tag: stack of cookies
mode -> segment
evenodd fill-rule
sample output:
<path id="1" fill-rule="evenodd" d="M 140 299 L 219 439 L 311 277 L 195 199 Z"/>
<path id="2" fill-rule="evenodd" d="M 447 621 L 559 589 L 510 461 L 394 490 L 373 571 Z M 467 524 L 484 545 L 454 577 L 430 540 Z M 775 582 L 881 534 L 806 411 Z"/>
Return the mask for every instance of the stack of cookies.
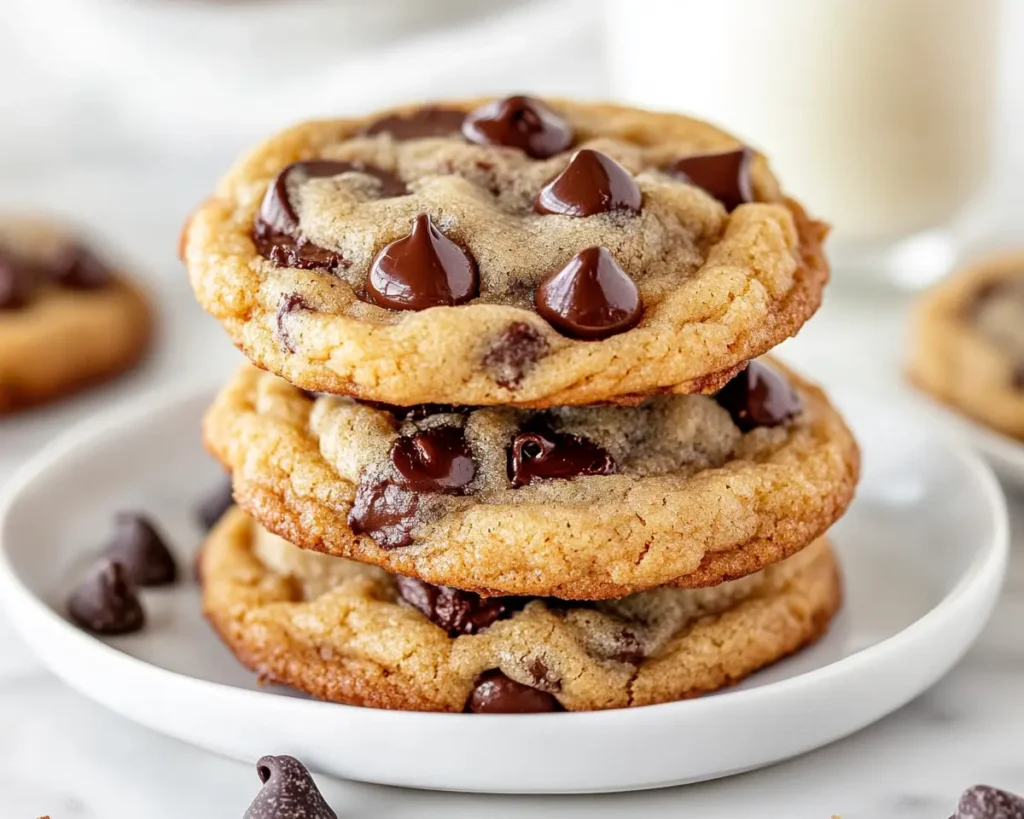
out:
<path id="1" fill-rule="evenodd" d="M 839 570 L 824 533 L 849 505 L 858 475 L 858 449 L 823 392 L 776 362 L 751 361 L 797 331 L 816 309 L 829 271 L 820 246 L 826 230 L 783 194 L 764 157 L 712 126 L 684 117 L 613 106 L 517 97 L 395 109 L 373 117 L 306 123 L 271 139 L 238 163 L 187 224 L 182 248 L 196 295 L 250 360 L 217 396 L 203 427 L 207 446 L 231 473 L 235 502 L 204 543 L 201 561 L 206 617 L 237 657 L 261 676 L 329 700 L 387 708 L 495 713 L 604 709 L 677 700 L 717 689 L 809 644 L 825 631 L 842 598 Z"/>

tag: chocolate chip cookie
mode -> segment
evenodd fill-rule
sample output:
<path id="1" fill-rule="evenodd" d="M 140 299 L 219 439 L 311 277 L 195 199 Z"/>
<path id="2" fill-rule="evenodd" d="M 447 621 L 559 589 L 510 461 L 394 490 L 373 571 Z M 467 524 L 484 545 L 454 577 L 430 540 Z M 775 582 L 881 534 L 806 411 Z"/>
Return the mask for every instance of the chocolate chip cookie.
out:
<path id="1" fill-rule="evenodd" d="M 1024 251 L 985 259 L 956 274 L 923 298 L 915 313 L 908 370 L 910 378 L 920 387 L 954 408 L 1007 435 L 1024 440 Z"/>
<path id="2" fill-rule="evenodd" d="M 667 702 L 697 696 L 736 682 L 822 636 L 841 601 L 841 582 L 835 557 L 824 539 L 759 573 L 707 589 L 656 589 L 615 601 L 574 603 L 536 598 L 487 598 L 392 575 L 373 567 L 302 550 L 260 529 L 241 510 L 233 509 L 211 533 L 201 554 L 205 615 L 238 659 L 265 679 L 286 684 L 323 699 L 379 708 L 486 713 L 519 713 L 608 709 Z"/>
<path id="3" fill-rule="evenodd" d="M 513 98 L 402 108 L 364 118 L 306 123 L 276 136 L 243 159 L 192 216 L 182 235 L 182 250 L 197 297 L 253 362 L 306 389 L 408 406 L 425 402 L 542 407 L 626 400 L 651 392 L 702 393 L 719 388 L 747 362 L 796 332 L 817 308 L 828 271 L 820 244 L 827 230 L 784 195 L 765 158 L 705 122 L 618 106 Z"/>
<path id="4" fill-rule="evenodd" d="M 38 220 L 0 216 L 0 414 L 45 402 L 121 373 L 136 364 L 146 350 L 151 330 L 151 315 L 146 299 L 134 284 L 96 255 L 87 245 L 58 226 Z"/>
<path id="5" fill-rule="evenodd" d="M 491 594 L 524 594 L 575 599 L 613 598 L 662 585 L 705 586 L 754 572 L 801 549 L 824 532 L 841 515 L 852 497 L 859 469 L 858 448 L 839 415 L 819 390 L 778 365 L 754 362 L 716 395 L 657 395 L 635 406 L 558 407 L 544 410 L 504 407 L 467 408 L 434 404 L 400 407 L 308 394 L 277 377 L 246 364 L 223 390 L 207 414 L 203 433 L 208 447 L 233 474 L 235 500 L 264 526 L 301 547 L 350 558 L 430 582 Z"/>

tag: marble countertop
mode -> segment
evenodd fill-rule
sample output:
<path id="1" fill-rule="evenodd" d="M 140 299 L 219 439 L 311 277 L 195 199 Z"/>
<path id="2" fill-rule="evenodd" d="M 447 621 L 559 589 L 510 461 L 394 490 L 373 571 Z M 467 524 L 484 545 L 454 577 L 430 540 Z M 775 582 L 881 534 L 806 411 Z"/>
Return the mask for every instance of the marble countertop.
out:
<path id="1" fill-rule="evenodd" d="M 882 722 L 825 749 L 769 769 L 716 782 L 640 794 L 552 798 L 486 797 L 405 791 L 355 783 L 322 781 L 324 792 L 341 817 L 498 817 L 698 816 L 702 819 L 826 819 L 834 813 L 848 819 L 943 819 L 950 814 L 961 789 L 981 781 L 1024 793 L 1024 711 L 1018 703 L 1024 680 L 1024 648 L 1019 624 L 1024 621 L 1024 497 L 1013 497 L 1015 549 L 1005 591 L 994 616 L 976 645 L 948 676 L 926 694 Z M 236 134 L 208 134 L 202 140 L 173 139 L 161 145 L 119 126 L 125 113 L 96 91 L 72 91 L 59 77 L 37 77 L 33 84 L 19 63 L 19 82 L 0 90 L 0 207 L 35 207 L 66 214 L 96 231 L 150 287 L 161 314 L 159 344 L 145 367 L 123 380 L 57 406 L 0 422 L 0 481 L 43 443 L 83 417 L 175 379 L 210 381 L 239 361 L 219 328 L 196 307 L 173 249 L 183 217 L 248 140 Z M 260 785 L 251 767 L 214 756 L 140 728 L 89 702 L 45 672 L 0 616 L 0 818 L 25 819 L 47 814 L 56 819 L 169 819 L 241 816 Z M 824 309 L 783 353 L 825 385 L 855 387 L 885 402 L 905 399 L 897 366 L 903 345 L 904 304 L 896 298 L 860 293 L 841 280 L 831 291 Z M 1024 176 L 1024 151 L 1018 151 L 1002 181 L 1003 205 L 993 218 L 993 243 L 1021 240 L 1023 228 L 1012 215 L 1024 212 L 1024 193 L 1014 181 Z M 585 63 L 595 55 L 582 45 L 573 58 L 575 87 L 594 80 Z M 0 13 L 0 69 L 8 76 L 13 45 Z M 551 87 L 546 74 L 516 74 L 518 86 Z"/>

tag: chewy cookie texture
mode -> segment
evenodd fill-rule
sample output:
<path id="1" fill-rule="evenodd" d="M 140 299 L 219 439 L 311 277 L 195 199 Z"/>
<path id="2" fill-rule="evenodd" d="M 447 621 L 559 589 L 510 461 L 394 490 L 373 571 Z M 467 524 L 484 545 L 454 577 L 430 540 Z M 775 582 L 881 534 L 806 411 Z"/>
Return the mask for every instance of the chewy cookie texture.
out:
<path id="1" fill-rule="evenodd" d="M 429 402 L 545 407 L 629 400 L 652 391 L 699 392 L 717 389 L 745 363 L 795 332 L 817 309 L 828 268 L 819 246 L 826 230 L 783 195 L 764 158 L 710 125 L 684 117 L 613 106 L 515 97 L 403 109 L 362 119 L 309 122 L 273 138 L 240 162 L 189 220 L 181 249 L 197 296 L 251 360 L 302 388 L 406 405 Z"/>
<path id="2" fill-rule="evenodd" d="M 737 681 L 821 636 L 840 602 L 841 593 L 836 562 L 823 539 L 789 559 L 743 579 L 700 590 L 659 589 L 618 600 L 594 604 L 523 598 L 487 598 L 391 575 L 379 569 L 302 550 L 260 529 L 239 510 L 232 510 L 212 532 L 202 551 L 205 614 L 237 657 L 265 679 L 286 683 L 323 699 L 376 707 L 490 713 L 607 709 L 657 703 L 695 696 Z"/>
<path id="3" fill-rule="evenodd" d="M 511 408 L 391 407 L 328 396 L 312 397 L 272 375 L 246 365 L 223 390 L 207 414 L 203 430 L 208 447 L 233 474 L 235 498 L 258 522 L 297 545 L 370 563 L 431 582 L 491 594 L 527 594 L 578 599 L 613 598 L 661 585 L 706 586 L 756 571 L 795 552 L 820 535 L 842 514 L 851 498 L 859 469 L 858 449 L 845 424 L 820 391 L 778 366 L 755 362 L 716 396 L 656 396 L 636 406 L 565 407 L 541 411 Z"/>
<path id="4" fill-rule="evenodd" d="M 127 278 L 107 265 L 88 246 L 62 228 L 38 219 L 0 217 L 0 414 L 47 402 L 117 375 L 135 365 L 145 353 L 151 333 L 151 312 L 143 295 Z"/>

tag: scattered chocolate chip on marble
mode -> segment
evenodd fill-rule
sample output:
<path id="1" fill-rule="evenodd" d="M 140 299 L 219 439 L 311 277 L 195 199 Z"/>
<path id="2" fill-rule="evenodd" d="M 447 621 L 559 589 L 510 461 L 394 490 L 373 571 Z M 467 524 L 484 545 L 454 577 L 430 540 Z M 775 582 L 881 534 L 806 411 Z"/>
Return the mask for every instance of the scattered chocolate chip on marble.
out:
<path id="1" fill-rule="evenodd" d="M 551 694 L 512 680 L 499 670 L 495 669 L 482 673 L 476 681 L 466 709 L 474 714 L 513 714 L 552 712 L 564 710 L 556 698 Z"/>
<path id="2" fill-rule="evenodd" d="M 234 504 L 231 479 L 225 479 L 218 487 L 210 491 L 198 505 L 195 510 L 195 517 L 205 531 L 210 531 L 223 516 Z"/>
<path id="3" fill-rule="evenodd" d="M 694 155 L 679 158 L 665 169 L 669 174 L 703 189 L 710 195 L 720 201 L 729 213 L 741 204 L 755 202 L 751 176 L 751 164 L 754 154 L 748 147 L 734 150 L 720 153 Z"/>
<path id="4" fill-rule="evenodd" d="M 479 276 L 476 263 L 469 253 L 436 228 L 427 214 L 421 213 L 415 218 L 410 234 L 391 243 L 381 250 L 371 264 L 366 284 L 366 298 L 373 304 L 395 310 L 422 310 L 437 306 L 452 306 L 462 304 L 479 295 Z"/>
<path id="5" fill-rule="evenodd" d="M 782 425 L 799 414 L 802 408 L 799 396 L 783 377 L 769 367 L 756 361 L 751 361 L 748 367 L 727 383 L 715 396 L 716 401 L 729 412 L 735 424 L 745 433 L 759 427 L 772 427 Z"/>
<path id="6" fill-rule="evenodd" d="M 337 819 L 337 815 L 328 805 L 305 766 L 294 757 L 283 755 L 279 756 L 265 756 L 257 761 L 257 772 L 263 787 L 244 815 L 242 819 Z"/>
<path id="7" fill-rule="evenodd" d="M 368 136 L 386 134 L 396 141 L 407 141 L 417 139 L 448 136 L 459 133 L 466 115 L 464 111 L 434 106 L 427 106 L 407 113 L 390 115 L 375 121 L 362 129 L 361 134 Z"/>
<path id="8" fill-rule="evenodd" d="M 483 358 L 484 366 L 499 385 L 513 391 L 519 389 L 524 378 L 534 364 L 547 353 L 549 344 L 541 332 L 526 322 L 514 322 L 493 340 Z"/>
<path id="9" fill-rule="evenodd" d="M 145 621 L 145 615 L 137 593 L 123 566 L 113 560 L 105 559 L 98 563 L 72 593 L 67 604 L 68 614 L 77 625 L 93 633 L 105 635 L 123 635 L 141 630 Z"/>
<path id="10" fill-rule="evenodd" d="M 407 603 L 419 611 L 436 625 L 445 630 L 452 638 L 459 635 L 480 633 L 495 622 L 509 616 L 520 609 L 526 601 L 522 598 L 510 597 L 482 597 L 475 593 L 442 586 L 436 586 L 412 577 L 394 576 L 401 598 Z"/>
<path id="11" fill-rule="evenodd" d="M 462 124 L 462 132 L 466 139 L 473 143 L 518 148 L 531 157 L 540 159 L 549 157 L 571 147 L 574 138 L 571 126 L 542 101 L 526 96 L 518 95 L 491 102 L 470 113 Z"/>
<path id="12" fill-rule="evenodd" d="M 538 313 L 562 334 L 576 339 L 589 340 L 603 339 L 633 328 L 642 319 L 643 305 L 638 287 L 618 264 L 610 252 L 605 247 L 591 247 L 580 252 L 564 267 L 548 276 L 535 292 L 535 302 Z"/>
<path id="13" fill-rule="evenodd" d="M 105 556 L 123 567 L 127 578 L 137 586 L 156 586 L 174 583 L 177 578 L 177 568 L 174 558 L 160 533 L 146 517 L 133 513 L 120 513 L 116 516 L 114 539 L 106 550 Z"/>
<path id="14" fill-rule="evenodd" d="M 514 489 L 545 479 L 569 479 L 586 476 L 615 474 L 617 466 L 611 455 L 601 446 L 581 436 L 539 428 L 521 432 L 515 436 L 509 449 L 508 460 L 508 474 Z"/>
<path id="15" fill-rule="evenodd" d="M 574 154 L 565 168 L 558 176 L 541 189 L 536 198 L 534 207 L 536 212 L 543 214 L 558 214 L 576 217 L 586 217 L 615 211 L 640 212 L 642 197 L 634 177 L 613 159 L 602 153 L 589 149 L 582 149 Z"/>
<path id="16" fill-rule="evenodd" d="M 1024 799 L 1012 793 L 989 786 L 978 785 L 965 790 L 959 801 L 956 812 L 951 819 L 1024 819 Z"/>

